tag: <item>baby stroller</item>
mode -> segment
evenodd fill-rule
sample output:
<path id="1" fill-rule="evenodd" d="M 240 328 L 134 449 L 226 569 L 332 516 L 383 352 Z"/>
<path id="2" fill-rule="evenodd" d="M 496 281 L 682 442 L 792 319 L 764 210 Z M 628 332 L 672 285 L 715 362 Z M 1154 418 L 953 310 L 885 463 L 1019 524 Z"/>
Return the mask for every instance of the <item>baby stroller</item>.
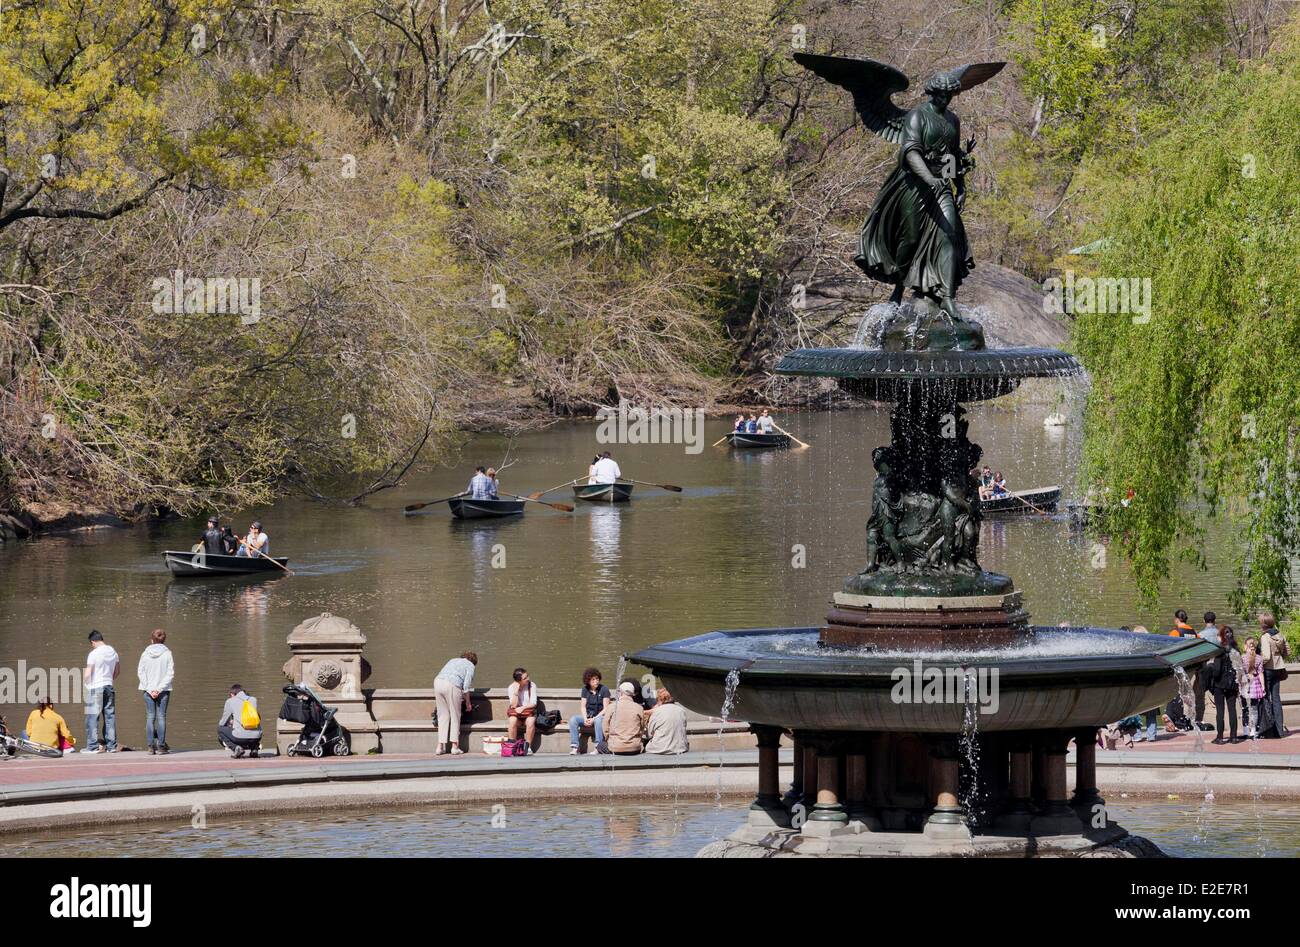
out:
<path id="1" fill-rule="evenodd" d="M 289 685 L 282 688 L 286 696 L 279 715 L 280 719 L 302 724 L 302 729 L 296 741 L 287 748 L 287 755 L 310 755 L 319 759 L 329 752 L 336 756 L 346 756 L 351 752 L 345 733 L 335 719 L 337 709 L 324 706 L 314 693 L 307 687 L 298 685 Z"/>

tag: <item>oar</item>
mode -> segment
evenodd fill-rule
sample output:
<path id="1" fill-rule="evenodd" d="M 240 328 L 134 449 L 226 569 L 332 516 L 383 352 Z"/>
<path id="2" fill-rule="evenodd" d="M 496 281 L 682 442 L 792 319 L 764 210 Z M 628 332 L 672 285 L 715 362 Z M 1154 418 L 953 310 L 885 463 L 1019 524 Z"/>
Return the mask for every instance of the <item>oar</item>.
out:
<path id="1" fill-rule="evenodd" d="M 1050 514 L 1035 505 L 1022 497 L 1013 494 L 1014 498 L 1018 501 L 1041 515 L 1045 518 L 1051 519 Z"/>
<path id="2" fill-rule="evenodd" d="M 573 513 L 575 508 L 571 505 L 546 501 L 534 498 L 530 496 L 520 496 L 506 493 L 502 495 L 518 500 L 536 502 L 563 512 Z"/>
<path id="3" fill-rule="evenodd" d="M 240 538 L 239 545 L 267 559 L 290 575 L 294 575 L 294 573 L 277 560 L 267 555 L 260 550 L 255 550 Z"/>
<path id="4" fill-rule="evenodd" d="M 408 514 L 432 505 L 443 503 L 456 498 L 465 496 L 467 492 L 462 490 L 462 492 L 448 497 L 426 502 L 409 505 L 403 508 L 404 514 Z"/>
<path id="5" fill-rule="evenodd" d="M 809 448 L 810 445 L 791 434 L 773 422 L 773 427 L 781 433 L 786 435 L 792 440 L 799 444 L 801 448 Z"/>
<path id="6" fill-rule="evenodd" d="M 735 431 L 730 431 L 718 440 L 713 443 L 710 447 L 715 447 L 726 441 L 731 435 Z"/>
<path id="7" fill-rule="evenodd" d="M 662 484 L 645 482 L 628 478 L 622 478 L 623 481 L 642 485 L 654 486 L 668 491 L 677 492 L 682 492 L 683 488 L 679 486 L 668 484 Z"/>
<path id="8" fill-rule="evenodd" d="M 537 500 L 546 494 L 562 488 L 568 486 L 575 484 L 578 480 L 574 479 L 543 491 L 536 492 L 529 494 L 526 499 Z"/>

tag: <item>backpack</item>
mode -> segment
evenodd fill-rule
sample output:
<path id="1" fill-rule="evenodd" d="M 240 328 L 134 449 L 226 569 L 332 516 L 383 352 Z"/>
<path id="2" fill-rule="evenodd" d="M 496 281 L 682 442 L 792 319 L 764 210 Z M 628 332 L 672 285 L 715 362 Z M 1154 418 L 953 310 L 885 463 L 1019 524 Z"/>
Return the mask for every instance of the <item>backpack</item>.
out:
<path id="1" fill-rule="evenodd" d="M 243 702 L 240 717 L 240 723 L 243 729 L 250 730 L 259 730 L 261 725 L 260 717 L 256 708 L 252 701 L 246 697 Z"/>

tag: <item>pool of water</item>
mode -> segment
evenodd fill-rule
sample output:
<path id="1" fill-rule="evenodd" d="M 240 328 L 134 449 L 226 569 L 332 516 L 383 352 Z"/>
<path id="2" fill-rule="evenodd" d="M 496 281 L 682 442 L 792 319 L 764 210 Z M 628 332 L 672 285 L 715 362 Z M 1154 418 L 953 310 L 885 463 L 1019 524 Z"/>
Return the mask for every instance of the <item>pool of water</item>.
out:
<path id="1" fill-rule="evenodd" d="M 212 819 L 201 829 L 185 821 L 70 833 L 36 833 L 24 838 L 0 837 L 0 857 L 270 856 L 461 857 L 465 856 L 628 857 L 689 857 L 710 841 L 729 835 L 744 819 L 743 804 L 735 799 L 716 802 L 684 801 L 610 805 L 560 802 L 545 806 L 508 804 L 359 811 L 323 816 Z M 1300 805 L 1242 802 L 1199 803 L 1187 797 L 1173 800 L 1120 800 L 1110 805 L 1111 816 L 1133 832 L 1151 839 L 1171 856 L 1294 857 L 1300 854 Z"/>
<path id="2" fill-rule="evenodd" d="M 288 633 L 301 621 L 326 611 L 352 619 L 368 637 L 365 655 L 375 670 L 367 686 L 427 689 L 444 661 L 470 647 L 480 655 L 476 685 L 505 687 L 515 666 L 526 666 L 541 687 L 579 687 L 581 670 L 590 663 L 611 677 L 622 653 L 720 628 L 805 627 L 819 624 L 844 577 L 862 569 L 873 472 L 870 450 L 889 439 L 887 410 L 863 409 L 782 415 L 778 422 L 812 447 L 801 451 L 745 452 L 709 447 L 728 427 L 724 420 L 709 421 L 698 454 L 681 444 L 610 445 L 627 476 L 682 486 L 681 494 L 638 485 L 629 505 L 577 503 L 571 516 L 531 504 L 525 516 L 503 521 L 453 521 L 444 503 L 429 516 L 403 518 L 402 506 L 464 490 L 474 463 L 501 464 L 507 439 L 486 436 L 471 444 L 457 468 L 426 470 L 356 509 L 292 500 L 256 510 L 224 511 L 242 530 L 254 516 L 264 522 L 275 554 L 289 557 L 294 576 L 204 580 L 172 578 L 163 566 L 163 549 L 188 549 L 203 527 L 198 519 L 0 545 L 0 669 L 80 669 L 87 653 L 87 632 L 98 627 L 123 658 L 116 699 L 120 739 L 137 748 L 144 743 L 144 704 L 136 689 L 136 664 L 153 628 L 164 627 L 177 665 L 169 714 L 169 742 L 176 747 L 210 747 L 227 686 L 234 680 L 277 707 Z M 1168 627 L 1174 607 L 1230 615 L 1231 550 L 1212 541 L 1204 574 L 1181 566 L 1159 603 L 1139 604 L 1126 566 L 1100 541 L 1071 530 L 1065 516 L 985 518 L 980 549 L 984 568 L 1014 577 L 1034 624 Z M 1064 429 L 1043 427 L 1052 402 L 1010 410 L 987 404 L 970 407 L 971 437 L 982 444 L 987 462 L 1020 488 L 1072 483 L 1078 423 Z M 595 423 L 571 423 L 520 437 L 512 445 L 502 488 L 525 494 L 584 473 L 598 445 Z M 81 708 L 59 700 L 58 708 L 84 741 Z M 11 725 L 25 721 L 31 703 L 0 705 Z M 1194 579 L 1194 595 L 1179 586 Z"/>

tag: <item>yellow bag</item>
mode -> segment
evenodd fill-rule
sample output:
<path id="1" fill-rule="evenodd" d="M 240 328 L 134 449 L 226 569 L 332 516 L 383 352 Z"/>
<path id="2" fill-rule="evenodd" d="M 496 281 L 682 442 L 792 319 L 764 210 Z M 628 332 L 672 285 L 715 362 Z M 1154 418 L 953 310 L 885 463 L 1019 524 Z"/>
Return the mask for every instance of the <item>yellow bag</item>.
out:
<path id="1" fill-rule="evenodd" d="M 242 706 L 240 720 L 241 726 L 247 730 L 255 730 L 260 729 L 260 717 L 256 708 L 251 700 L 245 699 Z"/>

